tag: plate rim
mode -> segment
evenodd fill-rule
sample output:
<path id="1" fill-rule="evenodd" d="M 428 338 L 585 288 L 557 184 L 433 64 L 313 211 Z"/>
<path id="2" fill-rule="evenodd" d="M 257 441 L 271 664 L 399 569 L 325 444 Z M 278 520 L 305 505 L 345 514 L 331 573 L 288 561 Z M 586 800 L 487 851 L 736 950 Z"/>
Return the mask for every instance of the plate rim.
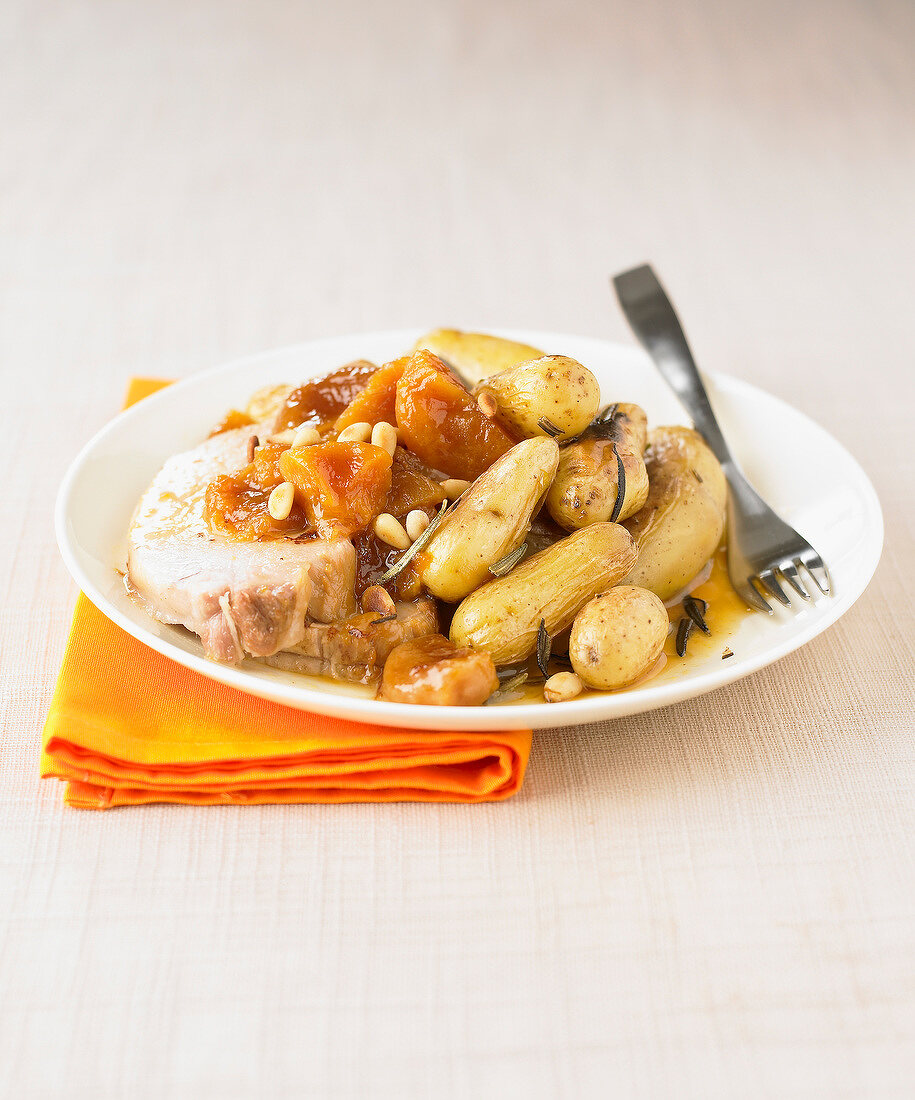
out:
<path id="1" fill-rule="evenodd" d="M 58 548 L 71 577 L 98 610 L 136 640 L 190 670 L 239 691 L 297 709 L 371 725 L 420 729 L 489 730 L 564 727 L 618 719 L 659 709 L 729 685 L 769 665 L 804 646 L 835 623 L 859 599 L 875 574 L 883 550 L 884 524 L 879 498 L 865 470 L 844 444 L 804 412 L 758 386 L 722 372 L 702 371 L 703 376 L 723 392 L 748 390 L 762 395 L 829 438 L 855 471 L 865 504 L 868 535 L 862 552 L 867 560 L 847 590 L 821 604 L 823 611 L 779 643 L 747 658 L 673 681 L 615 693 L 604 693 L 553 705 L 539 702 L 468 708 L 397 703 L 319 691 L 310 687 L 258 679 L 241 666 L 222 665 L 184 650 L 150 630 L 143 629 L 115 607 L 84 570 L 69 535 L 70 503 L 84 466 L 98 448 L 142 407 L 147 416 L 151 405 L 174 400 L 175 394 L 210 377 L 325 344 L 329 346 L 346 341 L 402 341 L 407 348 L 429 329 L 410 328 L 326 336 L 248 354 L 212 366 L 171 383 L 107 421 L 76 454 L 63 477 L 55 501 L 54 522 Z M 611 353 L 651 362 L 639 347 L 597 337 L 486 326 L 465 331 L 481 331 L 538 346 L 561 346 L 562 342 L 589 342 Z"/>

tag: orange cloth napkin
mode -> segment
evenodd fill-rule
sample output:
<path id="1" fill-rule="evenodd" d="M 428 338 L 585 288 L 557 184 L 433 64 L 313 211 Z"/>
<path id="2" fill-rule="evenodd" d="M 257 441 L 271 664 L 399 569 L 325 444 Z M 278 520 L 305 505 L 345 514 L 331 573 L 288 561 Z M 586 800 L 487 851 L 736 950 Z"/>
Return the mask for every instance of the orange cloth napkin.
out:
<path id="1" fill-rule="evenodd" d="M 531 731 L 424 731 L 366 725 L 288 708 L 226 687 L 167 659 L 120 630 L 80 593 L 65 656 L 44 730 L 41 775 L 68 781 L 65 799 L 73 807 L 98 809 L 155 802 L 210 804 L 379 801 L 490 801 L 508 798 L 520 788 L 530 752 Z M 137 379 L 128 393 L 128 405 L 168 383 Z"/>

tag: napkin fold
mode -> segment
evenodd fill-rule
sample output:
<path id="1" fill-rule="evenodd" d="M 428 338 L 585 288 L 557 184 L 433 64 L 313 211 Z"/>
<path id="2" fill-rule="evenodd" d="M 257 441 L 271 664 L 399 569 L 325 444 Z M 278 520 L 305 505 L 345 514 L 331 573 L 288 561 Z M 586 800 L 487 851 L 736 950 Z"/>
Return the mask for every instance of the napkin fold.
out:
<path id="1" fill-rule="evenodd" d="M 480 802 L 510 798 L 521 786 L 530 752 L 531 731 L 428 731 L 376 726 L 328 717 L 276 704 L 219 684 L 160 655 L 119 629 L 80 593 L 65 655 L 44 730 L 41 775 L 67 781 L 65 801 L 73 807 L 98 809 L 155 802 L 203 804 L 388 801 L 437 801 Z M 128 405 L 165 384 L 140 378 L 131 383 Z"/>

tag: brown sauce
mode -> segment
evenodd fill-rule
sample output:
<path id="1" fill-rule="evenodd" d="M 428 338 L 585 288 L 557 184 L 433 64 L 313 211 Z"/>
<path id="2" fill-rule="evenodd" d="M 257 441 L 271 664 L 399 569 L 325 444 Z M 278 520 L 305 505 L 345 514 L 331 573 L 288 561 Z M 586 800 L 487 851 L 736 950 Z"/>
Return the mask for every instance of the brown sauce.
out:
<path id="1" fill-rule="evenodd" d="M 380 578 L 405 552 L 392 547 L 378 538 L 369 530 L 354 535 L 352 540 L 356 550 L 357 562 L 355 593 L 358 599 L 371 586 L 379 583 Z M 422 553 L 410 563 L 393 579 L 383 586 L 395 600 L 414 601 L 420 594 L 419 572 L 421 565 Z"/>
<path id="2" fill-rule="evenodd" d="M 704 618 L 711 632 L 709 637 L 696 628 L 692 630 L 687 643 L 686 655 L 682 658 L 676 655 L 676 629 L 669 635 L 665 647 L 669 663 L 668 679 L 685 665 L 706 659 L 717 653 L 719 657 L 729 648 L 729 643 L 746 616 L 753 613 L 731 586 L 727 571 L 727 548 L 723 546 L 714 555 L 710 578 L 691 593 L 695 598 L 705 600 L 708 605 Z M 671 620 L 675 627 L 683 615 L 682 605 L 677 605 L 669 609 Z"/>

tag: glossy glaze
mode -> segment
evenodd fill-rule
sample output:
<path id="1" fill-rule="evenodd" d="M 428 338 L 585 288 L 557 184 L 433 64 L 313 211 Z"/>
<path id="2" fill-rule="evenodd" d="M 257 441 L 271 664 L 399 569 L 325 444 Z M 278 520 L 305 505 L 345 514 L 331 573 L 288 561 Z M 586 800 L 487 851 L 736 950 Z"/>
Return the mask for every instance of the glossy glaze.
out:
<path id="1" fill-rule="evenodd" d="M 304 424 L 325 425 L 333 423 L 355 397 L 365 389 L 370 379 L 378 368 L 372 363 L 365 360 L 356 360 L 321 377 L 297 387 L 289 394 L 277 415 L 274 430 L 279 431 Z"/>
<path id="2" fill-rule="evenodd" d="M 485 417 L 476 402 L 436 356 L 420 350 L 412 356 L 397 385 L 396 414 L 398 429 L 404 445 L 431 467 L 451 477 L 474 480 L 519 441 L 498 423 Z"/>
<path id="3" fill-rule="evenodd" d="M 386 661 L 378 697 L 393 702 L 434 705 L 479 706 L 496 690 L 498 683 L 492 658 L 485 652 L 455 645 L 441 634 L 430 634 L 396 646 Z"/>

